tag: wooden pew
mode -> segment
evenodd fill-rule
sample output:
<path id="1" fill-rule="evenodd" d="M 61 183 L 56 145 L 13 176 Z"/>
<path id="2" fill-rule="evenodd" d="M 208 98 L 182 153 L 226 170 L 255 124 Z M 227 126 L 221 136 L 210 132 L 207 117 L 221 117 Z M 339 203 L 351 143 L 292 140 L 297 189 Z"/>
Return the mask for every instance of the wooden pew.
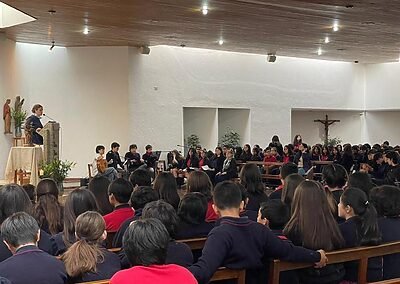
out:
<path id="1" fill-rule="evenodd" d="M 187 244 L 191 249 L 192 250 L 202 250 L 204 246 L 205 242 L 208 239 L 205 237 L 203 238 L 196 238 L 190 239 L 176 240 L 176 242 L 183 243 Z"/>
<path id="2" fill-rule="evenodd" d="M 394 242 L 377 246 L 353 248 L 349 249 L 328 252 L 327 255 L 329 261 L 328 264 L 341 263 L 352 261 L 359 261 L 358 274 L 358 284 L 367 284 L 367 277 L 368 259 L 374 257 L 382 256 L 396 253 L 400 253 L 400 242 Z M 298 263 L 294 263 L 277 260 L 273 260 L 270 264 L 269 284 L 279 284 L 279 280 L 280 272 L 310 267 L 314 264 Z"/>
<path id="3" fill-rule="evenodd" d="M 396 279 L 385 280 L 377 282 L 371 282 L 368 284 L 396 284 L 400 283 L 400 278 L 396 278 Z"/>
<path id="4" fill-rule="evenodd" d="M 245 284 L 245 270 L 234 270 L 223 267 L 220 267 L 214 274 L 210 281 L 210 282 L 214 281 L 229 280 L 236 280 L 236 284 Z M 98 281 L 85 282 L 81 284 L 108 284 L 111 282 L 108 280 L 100 280 Z"/>

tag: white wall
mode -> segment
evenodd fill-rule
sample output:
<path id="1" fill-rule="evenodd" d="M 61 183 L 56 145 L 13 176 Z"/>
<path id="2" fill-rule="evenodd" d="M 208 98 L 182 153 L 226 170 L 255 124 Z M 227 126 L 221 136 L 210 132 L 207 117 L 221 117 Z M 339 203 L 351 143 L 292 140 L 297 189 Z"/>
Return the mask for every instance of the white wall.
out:
<path id="1" fill-rule="evenodd" d="M 240 136 L 240 146 L 249 143 L 250 139 L 250 126 L 251 128 L 250 119 L 250 109 L 234 109 L 218 108 L 218 132 L 219 142 L 224 135 L 225 135 L 228 130 L 233 130 L 237 132 Z"/>
<path id="2" fill-rule="evenodd" d="M 6 39 L 1 33 L 0 36 L 0 101 L 1 107 L 0 148 L 0 179 L 2 179 L 4 175 L 7 159 L 12 142 L 12 135 L 4 135 L 4 122 L 2 118 L 3 112 L 3 106 L 7 98 L 9 98 L 12 100 L 10 106 L 13 107 L 14 101 L 14 96 L 13 92 L 14 84 L 13 82 L 14 78 L 14 54 L 13 56 L 15 43 Z"/>
<path id="3" fill-rule="evenodd" d="M 400 114 L 400 110 L 398 111 L 370 111 L 366 112 L 365 117 L 367 128 L 366 136 L 366 140 L 373 144 L 377 143 L 382 144 L 385 140 L 389 141 L 391 145 L 400 145 L 400 134 L 399 130 Z"/>
<path id="4" fill-rule="evenodd" d="M 135 124 L 130 135 L 141 145 L 153 140 L 158 147 L 169 149 L 182 141 L 182 106 L 206 107 L 243 108 L 251 109 L 251 135 L 249 143 L 266 145 L 274 134 L 279 134 L 284 143 L 291 141 L 290 117 L 292 108 L 344 109 L 358 109 L 364 102 L 364 66 L 347 63 L 279 57 L 275 64 L 268 64 L 262 55 L 243 54 L 200 49 L 180 48 L 160 46 L 151 48 L 150 56 L 139 55 L 134 52 L 130 53 L 130 105 L 138 111 L 131 112 L 131 119 Z M 145 114 L 157 112 L 157 123 L 150 123 Z"/>
<path id="5" fill-rule="evenodd" d="M 297 134 L 301 134 L 304 142 L 313 145 L 317 143 L 323 143 L 325 134 L 324 125 L 313 121 L 318 119 L 325 120 L 325 115 L 328 115 L 328 119 L 339 120 L 341 121 L 333 124 L 329 128 L 329 134 L 330 138 L 340 138 L 343 143 L 347 143 L 358 144 L 363 141 L 360 140 L 362 129 L 362 116 L 360 116 L 361 111 L 322 111 L 300 110 L 296 110 L 292 112 L 292 138 Z"/>
<path id="6" fill-rule="evenodd" d="M 200 145 L 208 149 L 213 149 L 218 142 L 218 114 L 217 109 L 213 108 L 191 108 L 183 107 L 184 134 L 184 138 L 187 139 L 187 137 L 193 134 L 197 135 L 200 141 Z M 188 149 L 178 148 L 178 150 L 185 150 L 184 154 L 185 156 Z"/>
<path id="7" fill-rule="evenodd" d="M 130 128 L 128 102 L 128 47 L 88 48 L 55 48 L 52 52 L 48 52 L 48 46 L 17 43 L 15 53 L 16 72 L 18 76 L 15 93 L 26 99 L 25 109 L 29 110 L 34 103 L 41 103 L 44 107 L 44 112 L 58 121 L 62 128 L 62 148 L 61 158 L 77 162 L 76 168 L 72 171 L 71 176 L 85 176 L 87 172 L 87 164 L 93 160 L 95 154 L 94 149 L 97 144 L 103 144 L 108 149 L 114 140 L 118 141 L 121 145 L 121 155 L 128 149 L 128 133 Z"/>

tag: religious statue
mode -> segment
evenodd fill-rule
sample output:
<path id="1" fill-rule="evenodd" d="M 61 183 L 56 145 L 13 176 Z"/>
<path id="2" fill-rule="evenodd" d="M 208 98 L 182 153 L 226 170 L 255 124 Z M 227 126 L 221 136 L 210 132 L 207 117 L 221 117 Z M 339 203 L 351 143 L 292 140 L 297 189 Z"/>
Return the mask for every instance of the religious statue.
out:
<path id="1" fill-rule="evenodd" d="M 10 105 L 11 101 L 10 99 L 7 99 L 3 107 L 3 111 L 4 129 L 4 134 L 12 134 L 11 129 L 11 109 L 9 105 Z"/>
<path id="2" fill-rule="evenodd" d="M 22 106 L 24 102 L 24 99 L 21 100 L 20 96 L 17 96 L 16 99 L 15 103 L 14 107 L 15 106 L 14 110 L 16 111 L 20 111 L 22 110 Z"/>

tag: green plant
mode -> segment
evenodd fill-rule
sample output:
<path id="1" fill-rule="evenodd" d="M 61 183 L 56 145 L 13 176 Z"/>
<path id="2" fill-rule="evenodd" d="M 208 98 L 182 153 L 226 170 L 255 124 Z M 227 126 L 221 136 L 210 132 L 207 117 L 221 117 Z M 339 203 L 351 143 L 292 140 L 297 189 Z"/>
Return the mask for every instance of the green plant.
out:
<path id="1" fill-rule="evenodd" d="M 331 138 L 329 137 L 326 143 L 327 146 L 336 146 L 340 144 L 341 144 L 342 140 L 339 138 L 335 137 Z"/>
<path id="2" fill-rule="evenodd" d="M 14 121 L 15 128 L 16 127 L 21 127 L 27 117 L 27 112 L 25 110 L 17 109 L 12 108 L 11 113 L 12 118 Z"/>
<path id="3" fill-rule="evenodd" d="M 195 134 L 191 134 L 191 135 L 187 137 L 187 143 L 188 147 L 192 148 L 196 148 L 199 144 L 200 146 L 200 141 L 199 137 Z"/>
<path id="4" fill-rule="evenodd" d="M 220 140 L 220 144 L 223 145 L 230 147 L 239 147 L 240 145 L 240 135 L 235 131 L 228 127 L 226 133 L 222 136 Z"/>
<path id="5" fill-rule="evenodd" d="M 68 174 L 71 170 L 76 164 L 75 162 L 65 161 L 63 161 L 56 159 L 42 166 L 43 173 L 42 177 L 45 178 L 50 178 L 54 179 L 57 183 L 60 183 L 64 181 L 64 180 L 68 175 Z"/>

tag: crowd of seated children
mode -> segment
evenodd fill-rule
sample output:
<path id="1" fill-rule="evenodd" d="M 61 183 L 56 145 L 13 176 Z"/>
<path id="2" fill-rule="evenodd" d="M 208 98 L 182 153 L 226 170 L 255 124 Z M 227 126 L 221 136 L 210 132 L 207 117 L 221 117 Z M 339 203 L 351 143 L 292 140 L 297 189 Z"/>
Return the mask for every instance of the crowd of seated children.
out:
<path id="1" fill-rule="evenodd" d="M 0 225 L 9 217 L 13 214 L 19 212 L 25 212 L 28 214 L 33 214 L 33 209 L 32 204 L 26 192 L 19 185 L 13 184 L 9 184 L 1 187 L 0 194 Z M 43 230 L 41 230 L 40 234 L 41 236 L 38 245 L 40 249 L 50 254 L 54 254 L 54 248 L 50 239 L 50 235 Z M 12 256 L 11 252 L 6 246 L 4 242 L 0 242 L 0 262 Z"/>
<path id="2" fill-rule="evenodd" d="M 341 196 L 338 211 L 339 216 L 347 220 L 339 225 L 342 235 L 345 241 L 345 247 L 349 248 L 351 247 L 364 246 L 379 245 L 381 242 L 381 234 L 378 227 L 377 216 L 374 206 L 369 202 L 366 194 L 361 189 L 349 187 L 345 190 Z M 383 275 L 382 274 L 382 257 L 368 259 L 368 269 L 367 278 L 368 282 L 373 282 L 382 280 Z M 344 279 L 348 281 L 357 282 L 358 266 L 357 262 L 345 263 L 346 273 Z"/>
<path id="3" fill-rule="evenodd" d="M 400 189 L 397 187 L 386 185 L 385 186 L 377 187 L 372 190 L 370 196 L 370 200 L 376 209 L 379 217 L 378 222 L 378 226 L 382 235 L 382 242 L 392 242 L 400 240 Z M 389 255 L 383 257 L 383 280 L 396 278 L 400 278 L 400 253 Z"/>
<path id="4" fill-rule="evenodd" d="M 91 192 L 86 189 L 81 189 L 79 188 L 72 191 L 68 196 L 65 202 L 64 208 L 63 231 L 51 237 L 56 247 L 56 255 L 59 255 L 65 252 L 67 248 L 76 242 L 75 227 L 75 223 L 78 216 L 83 213 L 87 211 L 98 211 L 97 204 L 95 198 Z"/>
<path id="5" fill-rule="evenodd" d="M 13 214 L 3 221 L 1 225 L 1 237 L 4 242 L 13 255 L 0 263 L 0 275 L 14 284 L 39 283 L 48 284 L 61 284 L 66 283 L 67 275 L 63 263 L 47 253 L 38 248 L 38 241 L 41 235 L 41 231 L 36 220 L 30 215 L 24 212 L 18 212 Z"/>
<path id="6" fill-rule="evenodd" d="M 69 283 L 77 283 L 100 280 L 106 279 L 110 279 L 115 273 L 121 269 L 121 264 L 118 255 L 107 250 L 103 245 L 107 235 L 105 228 L 105 223 L 102 217 L 98 212 L 92 211 L 86 211 L 76 218 L 75 228 L 76 240 L 60 258 L 64 262 L 67 274 L 69 278 Z"/>
<path id="7" fill-rule="evenodd" d="M 137 220 L 130 225 L 124 236 L 124 244 L 123 248 L 126 253 L 127 257 L 133 268 L 126 269 L 116 273 L 111 279 L 110 284 L 134 284 L 175 283 L 196 284 L 197 281 L 189 271 L 183 267 L 175 264 L 168 264 L 167 260 L 170 246 L 170 234 L 161 221 L 154 218 L 145 218 L 147 219 Z"/>
<path id="8" fill-rule="evenodd" d="M 172 173 L 166 172 L 162 172 L 157 175 L 157 176 L 155 180 L 153 188 L 158 193 L 159 199 L 161 199 L 165 201 L 173 206 L 175 210 L 177 210 L 180 200 L 180 198 L 177 191 L 177 185 L 176 180 Z"/>
<path id="9" fill-rule="evenodd" d="M 212 207 L 213 202 L 212 198 L 212 194 L 211 192 L 213 188 L 212 182 L 207 174 L 201 171 L 194 171 L 189 174 L 187 182 L 187 192 L 191 193 L 198 192 L 204 195 L 207 199 L 207 203 L 206 222 L 214 222 L 218 217 Z"/>
<path id="10" fill-rule="evenodd" d="M 284 240 L 288 240 L 283 234 L 283 230 L 285 226 L 288 222 L 290 218 L 290 210 L 281 200 L 277 199 L 272 199 L 262 203 L 258 212 L 257 222 L 268 227 L 275 235 Z"/>
<path id="11" fill-rule="evenodd" d="M 109 201 L 108 188 L 110 184 L 110 181 L 104 177 L 100 176 L 95 176 L 97 177 L 92 178 L 89 183 L 88 185 L 88 189 L 94 196 L 96 200 L 97 206 L 98 204 L 99 213 L 103 215 L 103 216 L 108 214 L 112 212 L 113 211 L 113 207 L 110 203 Z"/>
<path id="12" fill-rule="evenodd" d="M 156 191 L 152 187 L 148 186 L 139 186 L 134 189 L 130 198 L 130 203 L 131 207 L 135 210 L 135 215 L 129 218 L 124 221 L 114 237 L 112 246 L 113 245 L 114 248 L 118 248 L 122 247 L 123 236 L 128 227 L 129 227 L 130 223 L 140 218 L 142 214 L 143 209 L 147 203 L 158 200 L 158 195 Z"/>
<path id="13" fill-rule="evenodd" d="M 246 188 L 248 199 L 249 199 L 246 208 L 247 210 L 251 210 L 257 213 L 261 203 L 267 201 L 268 198 L 264 191 L 265 187 L 262 180 L 259 168 L 254 164 L 245 164 L 242 168 L 240 174 L 240 183 Z"/>
<path id="14" fill-rule="evenodd" d="M 63 230 L 63 209 L 59 202 L 58 198 L 59 192 L 57 185 L 54 180 L 50 179 L 42 179 L 38 184 L 36 188 L 37 201 L 35 207 L 34 212 L 34 216 L 38 222 L 41 229 L 52 235 L 59 233 Z"/>
<path id="15" fill-rule="evenodd" d="M 321 248 L 327 251 L 337 250 L 344 247 L 344 240 L 342 236 L 338 225 L 331 211 L 326 194 L 322 187 L 318 182 L 305 180 L 301 183 L 295 191 L 294 198 L 292 204 L 291 218 L 285 227 L 283 232 L 295 245 L 299 245 L 309 249 L 317 249 Z M 301 283 L 339 283 L 342 279 L 345 272 L 342 264 L 332 264 L 320 269 L 312 268 L 303 269 L 297 274 Z"/>
<path id="16" fill-rule="evenodd" d="M 268 146 L 269 147 L 274 148 L 276 149 L 279 156 L 283 156 L 284 150 L 279 138 L 277 135 L 274 135 L 271 140 L 271 141 Z"/>
<path id="17" fill-rule="evenodd" d="M 97 145 L 95 149 L 96 155 L 92 163 L 92 174 L 94 177 L 101 176 L 107 178 L 110 182 L 116 179 L 118 175 L 117 171 L 114 167 L 110 166 L 106 158 L 105 153 L 105 147 L 102 145 Z"/>
<path id="18" fill-rule="evenodd" d="M 332 193 L 337 205 L 340 201 L 340 196 L 342 195 L 344 186 L 345 186 L 348 179 L 348 175 L 347 172 L 344 167 L 339 164 L 331 164 L 324 166 L 324 167 L 322 171 L 322 180 L 325 187 L 329 189 L 329 191 L 332 192 Z"/>
<path id="19" fill-rule="evenodd" d="M 300 247 L 296 247 L 287 242 L 282 241 L 272 233 L 269 229 L 262 225 L 252 221 L 247 218 L 240 217 L 240 211 L 244 204 L 239 186 L 229 181 L 225 181 L 216 185 L 213 194 L 214 202 L 213 206 L 220 216 L 216 226 L 209 234 L 199 260 L 189 268 L 200 284 L 207 283 L 218 268 L 222 266 L 233 269 L 246 269 L 246 283 L 250 284 L 257 283 L 266 283 L 260 278 L 266 274 L 260 273 L 265 267 L 263 260 L 264 256 L 282 258 L 291 261 L 314 262 L 324 266 L 327 260 L 323 251 L 317 252 Z"/>
<path id="20" fill-rule="evenodd" d="M 109 197 L 110 204 L 114 206 L 114 211 L 104 216 L 107 231 L 112 233 L 117 232 L 123 222 L 127 219 L 134 216 L 135 213 L 132 207 L 128 204 L 133 188 L 132 184 L 128 181 L 121 178 L 118 178 L 110 184 L 108 189 Z"/>
<path id="21" fill-rule="evenodd" d="M 207 204 L 207 198 L 202 194 L 198 192 L 194 192 L 185 194 L 180 202 L 177 213 L 179 218 L 179 221 L 175 237 L 177 239 L 187 239 L 194 238 L 207 237 L 208 234 L 214 226 L 214 222 L 206 222 Z"/>

